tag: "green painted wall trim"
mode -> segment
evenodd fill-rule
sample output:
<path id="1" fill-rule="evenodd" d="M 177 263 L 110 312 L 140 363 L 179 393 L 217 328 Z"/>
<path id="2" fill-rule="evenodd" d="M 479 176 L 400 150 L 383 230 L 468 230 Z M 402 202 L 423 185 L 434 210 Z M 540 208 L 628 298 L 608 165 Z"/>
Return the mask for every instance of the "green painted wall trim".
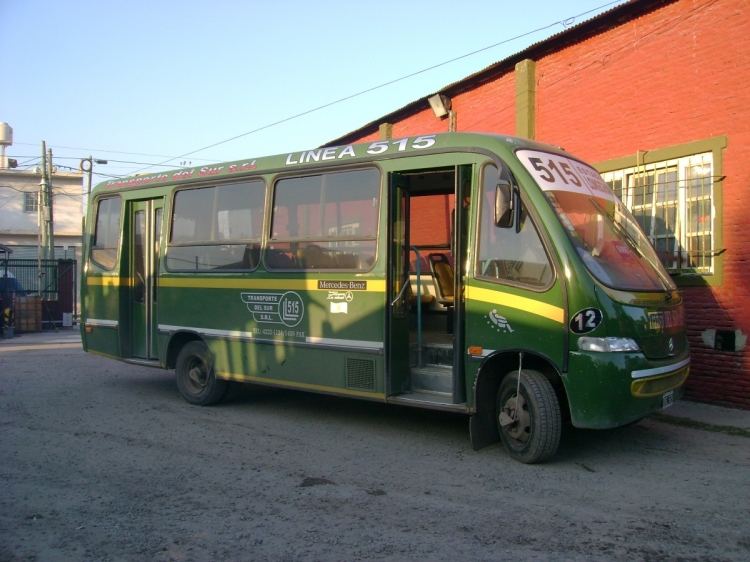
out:
<path id="1" fill-rule="evenodd" d="M 716 214 L 714 224 L 714 244 L 717 254 L 714 259 L 714 271 L 713 275 L 689 274 L 678 275 L 673 277 L 678 286 L 721 286 L 723 282 L 723 179 L 723 150 L 729 144 L 727 135 L 722 135 L 663 148 L 638 152 L 640 153 L 591 164 L 598 172 L 602 173 L 665 161 L 702 153 L 712 152 L 714 181 L 713 190 L 713 202 Z"/>
<path id="2" fill-rule="evenodd" d="M 526 59 L 516 64 L 515 68 L 516 98 L 516 135 L 520 137 L 531 139 L 535 139 L 535 91 L 536 81 L 535 74 L 536 64 L 534 60 Z"/>
<path id="3" fill-rule="evenodd" d="M 393 124 L 389 123 L 382 123 L 379 127 L 379 140 L 385 140 L 393 138 Z"/>

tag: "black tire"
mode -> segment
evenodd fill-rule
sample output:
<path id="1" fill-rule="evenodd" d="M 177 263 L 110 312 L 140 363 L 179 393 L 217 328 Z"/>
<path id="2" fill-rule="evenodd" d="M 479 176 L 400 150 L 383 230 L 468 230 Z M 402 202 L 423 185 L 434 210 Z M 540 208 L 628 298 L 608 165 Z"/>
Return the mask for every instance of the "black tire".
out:
<path id="1" fill-rule="evenodd" d="M 177 386 L 184 399 L 191 404 L 205 406 L 217 403 L 224 397 L 227 389 L 227 381 L 215 378 L 212 355 L 204 342 L 200 341 L 192 341 L 183 346 L 177 357 L 175 371 Z"/>
<path id="2" fill-rule="evenodd" d="M 501 439 L 509 455 L 522 463 L 531 464 L 545 461 L 552 457 L 559 446 L 562 430 L 562 423 L 559 403 L 554 390 L 549 380 L 539 372 L 531 370 L 521 370 L 520 388 L 518 382 L 518 372 L 509 373 L 503 380 L 498 391 L 496 407 L 496 418 Z M 520 398 L 517 398 L 517 389 L 520 389 Z"/>

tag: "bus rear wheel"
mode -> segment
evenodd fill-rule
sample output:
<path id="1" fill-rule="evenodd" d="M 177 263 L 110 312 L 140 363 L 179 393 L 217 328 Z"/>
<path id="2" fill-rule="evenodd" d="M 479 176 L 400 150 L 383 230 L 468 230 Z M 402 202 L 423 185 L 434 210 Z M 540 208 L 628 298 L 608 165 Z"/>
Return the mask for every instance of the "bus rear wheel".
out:
<path id="1" fill-rule="evenodd" d="M 500 436 L 505 447 L 511 457 L 523 463 L 529 464 L 542 462 L 552 457 L 558 448 L 561 439 L 562 425 L 560 407 L 552 384 L 543 374 L 532 370 L 521 370 L 519 383 L 519 372 L 509 373 L 503 380 L 498 391 L 496 415 Z"/>
<path id="2" fill-rule="evenodd" d="M 227 381 L 216 378 L 213 366 L 213 359 L 209 349 L 203 341 L 192 341 L 184 345 L 177 356 L 175 367 L 176 382 L 179 390 L 184 399 L 191 404 L 205 406 L 219 402 L 223 397 L 226 391 Z"/>

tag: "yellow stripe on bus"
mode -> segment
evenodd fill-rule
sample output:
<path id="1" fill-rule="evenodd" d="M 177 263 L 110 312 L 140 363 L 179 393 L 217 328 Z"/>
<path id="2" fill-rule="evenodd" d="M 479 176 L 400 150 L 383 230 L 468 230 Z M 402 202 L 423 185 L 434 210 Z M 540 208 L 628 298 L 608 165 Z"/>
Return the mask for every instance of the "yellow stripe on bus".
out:
<path id="1" fill-rule="evenodd" d="M 87 285 L 95 286 L 130 286 L 130 278 L 113 277 L 115 276 L 107 277 L 98 277 L 90 276 L 86 277 L 86 281 Z"/>
<path id="2" fill-rule="evenodd" d="M 305 290 L 318 290 L 318 279 L 230 279 L 204 278 L 158 278 L 159 287 L 194 288 L 248 289 Z M 120 286 L 127 287 L 133 285 L 131 278 L 109 277 L 86 277 L 86 283 L 91 286 Z M 362 280 L 367 282 L 367 292 L 385 292 L 386 284 L 384 280 L 369 280 Z M 325 291 L 331 289 L 319 289 Z"/>
<path id="3" fill-rule="evenodd" d="M 552 305 L 536 300 L 507 293 L 496 290 L 492 290 L 468 286 L 466 289 L 466 295 L 467 299 L 480 301 L 488 303 L 512 308 L 525 311 L 535 315 L 540 316 L 559 323 L 564 323 L 564 310 L 560 307 Z"/>
<path id="4" fill-rule="evenodd" d="M 318 279 L 249 279 L 245 278 L 239 279 L 230 279 L 204 278 L 159 278 L 159 287 L 193 288 L 205 288 L 271 290 L 304 290 L 311 291 L 318 290 Z M 356 281 L 367 281 L 367 292 L 385 292 L 386 285 L 384 280 L 364 280 L 356 279 Z M 326 291 L 330 289 L 320 289 Z"/>

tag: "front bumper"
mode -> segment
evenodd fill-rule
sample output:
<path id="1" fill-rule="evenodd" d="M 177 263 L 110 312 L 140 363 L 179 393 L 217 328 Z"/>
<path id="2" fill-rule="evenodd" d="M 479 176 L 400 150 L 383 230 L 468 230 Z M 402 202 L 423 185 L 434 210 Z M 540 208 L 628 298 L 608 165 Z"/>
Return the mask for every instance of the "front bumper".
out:
<path id="1" fill-rule="evenodd" d="M 688 375 L 690 363 L 689 354 L 661 362 L 649 361 L 640 353 L 598 353 L 577 351 L 570 353 L 569 369 L 563 378 L 570 408 L 571 420 L 575 427 L 604 429 L 621 426 L 662 409 L 664 405 L 664 394 L 673 390 L 675 401 L 681 394 L 681 388 Z"/>

